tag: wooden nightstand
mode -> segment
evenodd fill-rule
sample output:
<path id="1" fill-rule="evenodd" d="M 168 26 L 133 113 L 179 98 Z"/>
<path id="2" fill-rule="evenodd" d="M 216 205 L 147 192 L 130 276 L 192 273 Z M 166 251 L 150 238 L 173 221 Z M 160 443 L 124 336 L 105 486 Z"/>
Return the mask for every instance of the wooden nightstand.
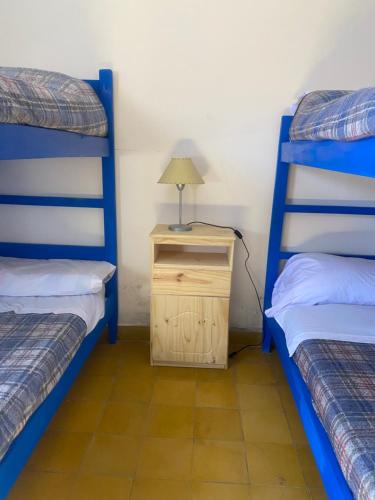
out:
<path id="1" fill-rule="evenodd" d="M 228 356 L 228 326 L 229 304 L 235 236 L 231 230 L 194 225 L 192 231 L 179 233 L 170 231 L 167 225 L 157 225 L 151 234 L 151 264 L 152 268 L 151 285 L 151 365 L 191 366 L 219 368 L 226 368 Z"/>

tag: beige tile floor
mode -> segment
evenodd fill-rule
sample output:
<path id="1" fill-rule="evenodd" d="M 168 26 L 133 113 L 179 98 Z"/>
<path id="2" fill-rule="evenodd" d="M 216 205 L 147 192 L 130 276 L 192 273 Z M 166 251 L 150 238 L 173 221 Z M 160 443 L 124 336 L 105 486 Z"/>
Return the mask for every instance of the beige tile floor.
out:
<path id="1" fill-rule="evenodd" d="M 245 350 L 234 359 L 227 371 L 189 368 L 149 367 L 149 343 L 145 340 L 120 340 L 115 346 L 109 345 L 103 341 L 97 346 L 8 498 L 26 500 L 43 499 L 204 500 L 297 500 L 326 498 L 291 395 L 276 354 L 263 355 L 258 348 Z M 137 330 L 126 338 L 135 338 L 142 333 Z M 237 343 L 242 339 L 233 335 Z"/>

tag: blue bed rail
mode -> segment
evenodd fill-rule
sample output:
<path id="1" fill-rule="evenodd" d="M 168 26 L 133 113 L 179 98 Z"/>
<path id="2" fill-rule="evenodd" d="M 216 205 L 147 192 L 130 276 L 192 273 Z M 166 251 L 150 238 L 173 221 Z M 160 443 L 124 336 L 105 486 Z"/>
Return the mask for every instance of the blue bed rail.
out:
<path id="1" fill-rule="evenodd" d="M 354 141 L 333 141 L 329 140 L 323 141 L 285 141 L 282 145 L 282 160 L 283 162 L 330 170 L 350 174 L 371 177 L 375 177 L 375 139 L 372 137 Z M 292 117 L 284 117 L 290 123 Z"/>
<path id="2" fill-rule="evenodd" d="M 64 157 L 102 157 L 108 155 L 109 149 L 108 138 L 102 137 L 87 136 L 71 132 L 25 125 L 9 124 L 0 124 L 0 160 L 43 158 Z"/>
<path id="3" fill-rule="evenodd" d="M 285 215 L 289 213 L 310 214 L 331 214 L 375 216 L 375 206 L 324 205 L 320 203 L 302 204 L 294 204 L 287 201 L 288 181 L 291 164 L 315 167 L 334 171 L 371 177 L 375 177 L 375 137 L 351 142 L 333 141 L 289 141 L 289 130 L 292 120 L 292 116 L 282 116 L 277 161 L 266 274 L 264 309 L 271 307 L 272 291 L 279 272 L 281 262 L 300 252 L 291 252 L 283 249 L 282 240 Z M 327 493 L 330 499 L 348 500 L 353 498 L 342 472 L 328 437 L 313 408 L 310 394 L 293 359 L 289 357 L 283 331 L 274 319 L 263 318 L 263 351 L 269 352 L 272 341 L 276 346 L 289 382 L 292 392 Z M 375 259 L 374 255 L 356 255 L 340 254 L 352 257 Z"/>

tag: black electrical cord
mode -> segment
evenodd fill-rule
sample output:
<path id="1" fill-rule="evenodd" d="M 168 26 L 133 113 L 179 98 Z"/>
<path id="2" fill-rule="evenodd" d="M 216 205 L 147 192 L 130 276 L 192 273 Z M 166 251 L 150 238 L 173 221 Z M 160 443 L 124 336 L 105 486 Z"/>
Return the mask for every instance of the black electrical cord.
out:
<path id="1" fill-rule="evenodd" d="M 214 227 L 228 229 L 232 230 L 237 237 L 242 243 L 244 247 L 246 254 L 245 263 L 244 261 L 245 268 L 253 288 L 255 292 L 260 313 L 263 315 L 263 309 L 261 303 L 260 296 L 254 281 L 251 275 L 250 271 L 248 267 L 248 262 L 250 258 L 250 253 L 246 244 L 243 237 L 242 233 L 237 229 L 231 226 L 226 226 L 214 224 L 209 223 L 201 221 L 190 221 L 187 225 L 199 224 Z M 261 340 L 258 344 L 248 344 L 240 348 L 240 349 L 229 354 L 230 359 L 243 350 L 250 347 L 258 347 L 262 344 Z"/>

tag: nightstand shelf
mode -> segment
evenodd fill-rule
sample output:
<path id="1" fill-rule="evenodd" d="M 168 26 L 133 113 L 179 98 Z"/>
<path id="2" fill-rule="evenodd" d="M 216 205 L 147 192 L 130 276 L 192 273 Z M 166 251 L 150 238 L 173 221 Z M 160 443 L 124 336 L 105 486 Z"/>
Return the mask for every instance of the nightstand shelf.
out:
<path id="1" fill-rule="evenodd" d="M 191 366 L 223 368 L 227 367 L 228 341 L 228 319 L 234 243 L 235 237 L 232 230 L 202 226 L 194 226 L 192 231 L 187 233 L 172 233 L 166 225 L 157 225 L 151 234 L 151 264 L 152 268 L 151 285 L 151 364 L 158 365 Z"/>
<path id="2" fill-rule="evenodd" d="M 155 268 L 183 266 L 185 268 L 215 269 L 222 270 L 230 270 L 230 262 L 227 253 L 190 252 L 188 251 L 167 251 L 159 251 L 158 255 L 154 263 Z"/>

